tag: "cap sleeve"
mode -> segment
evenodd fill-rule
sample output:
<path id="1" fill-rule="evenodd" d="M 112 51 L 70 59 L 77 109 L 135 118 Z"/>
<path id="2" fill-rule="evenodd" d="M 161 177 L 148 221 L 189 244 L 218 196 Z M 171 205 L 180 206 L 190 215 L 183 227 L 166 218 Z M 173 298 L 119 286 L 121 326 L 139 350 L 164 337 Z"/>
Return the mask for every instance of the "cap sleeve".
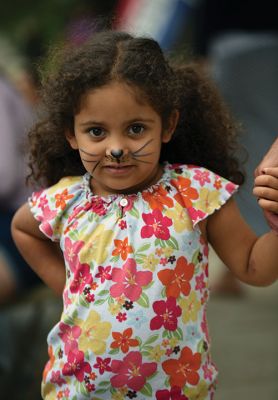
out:
<path id="1" fill-rule="evenodd" d="M 80 193 L 82 178 L 78 177 L 68 177 L 61 180 L 53 186 L 37 192 L 34 192 L 28 200 L 31 212 L 36 220 L 40 222 L 39 228 L 47 237 L 53 241 L 59 241 L 67 218 L 70 213 L 70 208 L 72 207 Z"/>
<path id="2" fill-rule="evenodd" d="M 184 207 L 186 208 L 194 226 L 212 214 L 228 201 L 234 193 L 238 190 L 238 186 L 230 181 L 205 168 L 196 166 L 181 166 L 181 174 L 177 177 L 175 185 L 179 191 L 175 196 L 176 200 Z"/>

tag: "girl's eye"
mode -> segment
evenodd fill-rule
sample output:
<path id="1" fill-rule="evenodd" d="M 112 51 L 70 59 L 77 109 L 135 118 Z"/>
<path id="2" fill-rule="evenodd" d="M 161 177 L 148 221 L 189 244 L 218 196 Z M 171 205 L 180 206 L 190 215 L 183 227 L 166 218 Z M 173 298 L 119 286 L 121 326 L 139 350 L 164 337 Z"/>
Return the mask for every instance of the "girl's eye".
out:
<path id="1" fill-rule="evenodd" d="M 129 129 L 129 133 L 135 135 L 139 135 L 144 132 L 145 129 L 143 125 L 139 124 L 133 124 Z"/>
<path id="2" fill-rule="evenodd" d="M 104 130 L 102 128 L 98 127 L 88 128 L 88 133 L 93 137 L 94 137 L 98 138 L 103 136 L 104 134 Z"/>

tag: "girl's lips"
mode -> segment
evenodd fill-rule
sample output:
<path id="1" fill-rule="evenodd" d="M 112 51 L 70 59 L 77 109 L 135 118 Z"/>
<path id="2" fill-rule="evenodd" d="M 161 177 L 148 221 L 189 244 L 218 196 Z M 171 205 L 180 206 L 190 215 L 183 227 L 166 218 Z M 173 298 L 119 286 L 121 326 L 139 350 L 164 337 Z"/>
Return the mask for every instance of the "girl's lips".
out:
<path id="1" fill-rule="evenodd" d="M 104 167 L 109 173 L 114 174 L 125 174 L 130 172 L 134 167 L 133 165 L 128 165 L 124 166 L 116 165 L 115 166 L 109 165 Z"/>

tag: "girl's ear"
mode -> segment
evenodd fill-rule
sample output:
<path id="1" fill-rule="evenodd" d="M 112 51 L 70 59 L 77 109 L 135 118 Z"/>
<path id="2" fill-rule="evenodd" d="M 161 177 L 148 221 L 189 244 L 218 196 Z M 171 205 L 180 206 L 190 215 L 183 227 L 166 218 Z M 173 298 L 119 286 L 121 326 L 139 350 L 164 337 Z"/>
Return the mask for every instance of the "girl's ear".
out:
<path id="1" fill-rule="evenodd" d="M 65 136 L 67 140 L 72 148 L 72 149 L 76 150 L 78 149 L 78 145 L 74 133 L 73 133 L 68 130 L 65 132 Z"/>
<path id="2" fill-rule="evenodd" d="M 179 119 L 180 114 L 178 110 L 174 110 L 170 116 L 167 128 L 164 131 L 162 135 L 162 141 L 163 143 L 167 143 L 170 141 L 175 130 Z"/>

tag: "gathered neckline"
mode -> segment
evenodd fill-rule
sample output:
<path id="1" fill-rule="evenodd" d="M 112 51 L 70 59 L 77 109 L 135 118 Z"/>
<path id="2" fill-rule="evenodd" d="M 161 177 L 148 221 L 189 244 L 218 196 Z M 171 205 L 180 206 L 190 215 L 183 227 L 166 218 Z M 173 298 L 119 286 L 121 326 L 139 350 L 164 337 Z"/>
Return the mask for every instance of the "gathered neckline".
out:
<path id="1" fill-rule="evenodd" d="M 83 185 L 85 190 L 87 194 L 89 199 L 100 199 L 106 202 L 110 202 L 117 199 L 126 198 L 132 198 L 141 197 L 143 193 L 149 192 L 153 192 L 157 187 L 163 184 L 167 184 L 170 179 L 170 172 L 172 165 L 167 162 L 162 163 L 163 171 L 162 175 L 157 182 L 140 191 L 132 193 L 118 193 L 106 195 L 102 195 L 94 194 L 90 186 L 90 182 L 91 176 L 89 172 L 85 173 L 83 176 Z"/>

